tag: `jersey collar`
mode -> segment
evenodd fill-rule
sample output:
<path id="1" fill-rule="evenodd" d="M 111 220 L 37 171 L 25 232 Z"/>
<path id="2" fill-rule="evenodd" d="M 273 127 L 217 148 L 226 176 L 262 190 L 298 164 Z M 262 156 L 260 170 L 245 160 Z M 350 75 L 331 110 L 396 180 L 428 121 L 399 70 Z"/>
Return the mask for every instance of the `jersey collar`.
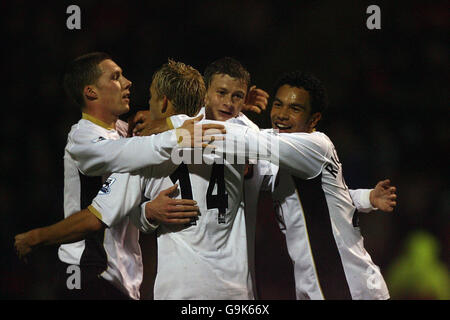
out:
<path id="1" fill-rule="evenodd" d="M 82 119 L 84 119 L 93 122 L 93 123 L 102 127 L 108 130 L 114 130 L 114 128 L 102 121 L 86 113 L 82 113 Z"/>

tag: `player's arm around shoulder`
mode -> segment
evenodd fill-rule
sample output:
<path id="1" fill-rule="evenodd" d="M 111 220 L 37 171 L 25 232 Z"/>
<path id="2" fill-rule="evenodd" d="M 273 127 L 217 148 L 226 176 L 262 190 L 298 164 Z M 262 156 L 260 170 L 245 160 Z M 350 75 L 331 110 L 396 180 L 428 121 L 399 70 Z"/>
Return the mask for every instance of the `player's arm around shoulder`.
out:
<path id="1" fill-rule="evenodd" d="M 66 149 L 68 153 L 76 163 L 77 167 L 83 174 L 91 176 L 97 176 L 112 172 L 130 172 L 141 169 L 147 166 L 156 165 L 160 164 L 170 159 L 172 149 L 177 146 L 177 137 L 174 130 L 170 130 L 157 135 L 141 137 L 121 138 L 123 139 L 105 137 L 105 135 L 98 135 L 94 132 L 82 132 L 74 133 L 71 138 L 71 142 Z"/>
<path id="2" fill-rule="evenodd" d="M 317 132 L 309 133 L 297 132 L 295 133 L 281 133 L 278 135 L 280 167 L 287 169 L 297 176 L 303 179 L 310 179 L 315 177 L 321 173 L 325 165 L 331 161 L 330 156 L 333 145 L 325 134 Z"/>
<path id="3" fill-rule="evenodd" d="M 105 144 L 102 144 L 103 141 L 115 141 L 113 140 L 109 140 L 104 133 L 99 131 L 94 128 L 89 129 L 80 126 L 69 133 L 66 148 L 67 153 L 75 162 L 78 168 L 83 174 L 90 175 L 102 175 L 106 173 L 103 169 L 103 165 L 106 160 L 106 156 L 107 150 L 105 150 Z"/>
<path id="4" fill-rule="evenodd" d="M 297 135 L 304 145 L 312 150 L 325 157 L 329 155 L 332 151 L 334 149 L 334 145 L 328 136 L 322 132 L 314 131 L 310 133 L 294 133 L 294 135 Z"/>

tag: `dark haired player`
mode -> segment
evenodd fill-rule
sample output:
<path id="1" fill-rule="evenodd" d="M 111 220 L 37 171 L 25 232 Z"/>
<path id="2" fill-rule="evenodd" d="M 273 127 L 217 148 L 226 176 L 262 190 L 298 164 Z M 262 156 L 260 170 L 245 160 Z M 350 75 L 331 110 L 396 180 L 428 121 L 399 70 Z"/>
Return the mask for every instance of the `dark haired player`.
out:
<path id="1" fill-rule="evenodd" d="M 388 299 L 389 295 L 387 287 L 378 267 L 373 263 L 370 256 L 364 248 L 363 241 L 357 222 L 357 208 L 361 211 L 380 209 L 384 211 L 392 211 L 396 204 L 395 187 L 391 187 L 389 180 L 382 181 L 372 190 L 362 189 L 353 191 L 348 189 L 343 178 L 342 167 L 333 143 L 324 133 L 315 130 L 327 105 L 326 91 L 321 82 L 312 75 L 300 72 L 291 72 L 283 75 L 276 84 L 271 113 L 272 127 L 280 132 L 280 171 L 266 181 L 272 191 L 281 228 L 285 236 L 289 254 L 293 262 L 297 299 Z M 264 162 L 259 162 L 257 171 L 263 170 Z M 262 182 L 261 178 L 254 188 L 258 190 Z M 278 169 L 271 165 L 273 172 Z"/>

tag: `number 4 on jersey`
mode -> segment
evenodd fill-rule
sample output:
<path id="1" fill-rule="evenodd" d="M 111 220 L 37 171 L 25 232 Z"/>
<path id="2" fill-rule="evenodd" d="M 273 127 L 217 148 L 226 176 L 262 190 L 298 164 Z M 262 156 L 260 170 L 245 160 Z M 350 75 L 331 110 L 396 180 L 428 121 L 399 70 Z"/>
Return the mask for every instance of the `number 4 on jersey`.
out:
<path id="1" fill-rule="evenodd" d="M 226 210 L 228 207 L 228 195 L 226 194 L 224 176 L 224 165 L 214 163 L 213 165 L 209 183 L 206 196 L 207 205 L 207 209 L 218 208 L 218 223 L 222 224 L 226 222 L 225 216 Z M 182 162 L 179 167 L 170 175 L 171 182 L 175 184 L 177 180 L 179 181 L 181 192 L 181 197 L 184 199 L 193 199 L 191 182 L 190 180 L 188 166 Z M 216 194 L 213 194 L 215 184 L 217 185 Z M 192 221 L 189 225 L 196 225 L 196 221 Z"/>
<path id="2" fill-rule="evenodd" d="M 228 206 L 228 196 L 225 191 L 224 170 L 224 165 L 213 163 L 212 171 L 206 197 L 207 203 L 207 208 L 210 209 L 214 208 L 218 208 L 218 223 L 220 224 L 225 223 L 225 216 L 226 210 Z M 214 185 L 217 184 L 217 194 L 213 196 Z"/>

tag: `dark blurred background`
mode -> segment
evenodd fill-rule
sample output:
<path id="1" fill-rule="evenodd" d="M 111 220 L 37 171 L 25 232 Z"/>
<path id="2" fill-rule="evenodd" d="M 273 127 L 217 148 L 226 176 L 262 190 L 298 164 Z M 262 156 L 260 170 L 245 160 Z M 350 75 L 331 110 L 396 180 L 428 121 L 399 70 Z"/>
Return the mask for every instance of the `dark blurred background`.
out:
<path id="1" fill-rule="evenodd" d="M 190 64 L 202 72 L 207 64 L 220 57 L 231 56 L 241 61 L 251 73 L 252 83 L 271 93 L 272 84 L 282 72 L 297 69 L 311 71 L 324 82 L 329 91 L 330 107 L 320 126 L 320 130 L 326 132 L 335 144 L 344 167 L 346 181 L 350 188 L 372 188 L 380 179 L 389 178 L 398 189 L 398 204 L 394 213 L 374 212 L 361 217 L 361 229 L 368 252 L 384 274 L 393 299 L 449 299 L 450 186 L 449 161 L 450 148 L 449 111 L 449 10 L 447 1 L 226 1 L 195 1 L 177 2 L 160 0 L 136 2 L 120 1 L 2 2 L 2 71 L 5 94 L 0 161 L 1 172 L 0 195 L 1 211 L 0 299 L 54 299 L 53 287 L 58 247 L 42 248 L 30 255 L 27 265 L 18 260 L 13 251 L 14 234 L 53 223 L 63 218 L 63 152 L 68 131 L 80 117 L 80 112 L 67 103 L 60 82 L 65 65 L 76 56 L 93 51 L 107 51 L 124 70 L 125 76 L 133 81 L 131 105 L 136 110 L 147 108 L 148 89 L 153 71 L 170 58 Z M 267 299 L 293 299 L 291 268 L 281 238 L 269 212 L 261 210 L 258 237 L 258 288 L 260 297 Z M 81 7 L 81 30 L 68 30 L 66 9 L 71 3 Z M 381 9 L 381 30 L 368 30 L 366 7 L 376 3 Z M 269 125 L 267 115 L 248 115 L 264 128 Z M 152 266 L 147 264 L 144 289 L 151 287 Z M 144 253 L 147 257 L 153 246 L 143 242 Z M 142 298 L 152 297 L 147 292 Z"/>

